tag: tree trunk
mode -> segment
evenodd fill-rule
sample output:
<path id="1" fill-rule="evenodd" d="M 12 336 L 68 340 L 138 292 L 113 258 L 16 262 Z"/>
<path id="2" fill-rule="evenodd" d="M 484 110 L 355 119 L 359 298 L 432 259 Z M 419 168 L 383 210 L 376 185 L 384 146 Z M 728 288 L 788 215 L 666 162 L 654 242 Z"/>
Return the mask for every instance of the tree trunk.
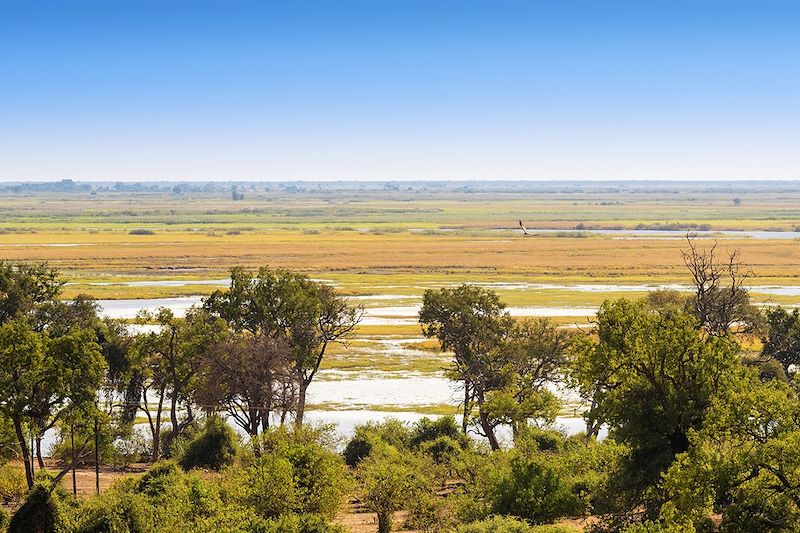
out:
<path id="1" fill-rule="evenodd" d="M 41 437 L 40 435 L 35 438 L 36 450 L 36 456 L 39 467 L 40 470 L 44 470 L 45 466 L 42 454 L 41 445 Z"/>
<path id="2" fill-rule="evenodd" d="M 177 437 L 181 429 L 177 417 L 177 392 L 174 388 L 171 394 L 170 416 L 171 424 L 172 424 L 173 438 Z"/>
<path id="3" fill-rule="evenodd" d="M 159 399 L 156 416 L 156 422 L 152 428 L 153 438 L 153 448 L 152 461 L 156 462 L 160 460 L 160 436 L 163 404 L 165 393 L 165 387 L 162 386 L 159 396 Z"/>
<path id="4" fill-rule="evenodd" d="M 378 520 L 378 533 L 390 533 L 392 528 L 392 522 L 393 516 L 391 512 L 380 512 L 377 514 Z"/>
<path id="5" fill-rule="evenodd" d="M 303 422 L 304 415 L 306 403 L 306 394 L 309 383 L 304 380 L 300 380 L 298 388 L 298 401 L 296 413 L 296 418 L 295 422 L 298 427 L 302 426 Z"/>
<path id="6" fill-rule="evenodd" d="M 492 450 L 499 450 L 500 448 L 499 443 L 495 435 L 494 430 L 483 407 L 484 401 L 484 396 L 483 391 L 479 389 L 477 392 L 478 407 L 480 424 L 485 436 L 488 440 Z"/>
<path id="7" fill-rule="evenodd" d="M 34 478 L 30 456 L 30 452 L 27 444 L 27 440 L 22 428 L 21 420 L 17 417 L 13 417 L 13 423 L 22 454 L 25 466 L 26 480 L 29 490 L 34 488 Z"/>
<path id="8" fill-rule="evenodd" d="M 470 400 L 469 383 L 465 380 L 464 389 L 465 393 L 464 398 L 464 403 L 462 423 L 462 430 L 463 434 L 467 434 L 468 423 L 470 408 Z"/>
<path id="9" fill-rule="evenodd" d="M 71 470 L 72 476 L 72 480 L 73 496 L 77 497 L 76 467 L 77 462 L 75 449 L 74 438 L 74 424 L 71 424 L 70 429 L 71 452 L 72 466 Z"/>
<path id="10" fill-rule="evenodd" d="M 95 468 L 95 472 L 96 494 L 100 494 L 100 479 L 99 470 L 100 466 L 99 447 L 99 423 L 97 418 L 95 418 L 94 423 L 94 452 Z"/>

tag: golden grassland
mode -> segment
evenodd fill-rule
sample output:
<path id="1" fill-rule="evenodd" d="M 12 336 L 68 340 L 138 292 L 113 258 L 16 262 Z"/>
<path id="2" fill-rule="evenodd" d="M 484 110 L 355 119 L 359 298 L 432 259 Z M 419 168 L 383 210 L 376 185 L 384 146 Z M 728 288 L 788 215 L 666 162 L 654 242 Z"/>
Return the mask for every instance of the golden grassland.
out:
<path id="1" fill-rule="evenodd" d="M 0 261 L 48 261 L 62 271 L 70 283 L 64 288 L 67 298 L 84 292 L 100 299 L 153 298 L 210 294 L 216 287 L 190 284 L 191 280 L 222 279 L 234 265 L 286 267 L 335 283 L 347 295 L 393 294 L 409 297 L 397 306 L 418 300 L 425 288 L 464 282 L 573 284 L 578 283 L 636 284 L 686 283 L 687 279 L 680 251 L 684 244 L 680 239 L 654 238 L 621 239 L 575 231 L 526 237 L 517 232 L 517 220 L 523 219 L 528 227 L 573 230 L 579 227 L 613 228 L 678 224 L 706 225 L 715 230 L 735 229 L 792 231 L 800 225 L 800 193 L 770 192 L 736 193 L 742 203 L 735 205 L 732 194 L 671 191 L 656 193 L 581 192 L 464 194 L 427 192 L 401 193 L 342 193 L 308 192 L 293 194 L 249 190 L 241 203 L 214 194 L 124 193 L 0 193 Z M 752 268 L 754 284 L 800 285 L 800 240 L 728 238 L 720 241 L 721 248 L 741 250 L 743 260 Z M 511 290 L 496 288 L 505 301 L 514 306 L 595 306 L 614 294 L 568 290 Z M 187 280 L 184 286 L 127 286 L 125 282 L 139 280 Z M 757 299 L 784 304 L 798 303 L 797 297 L 755 295 Z M 391 305 L 395 302 L 365 301 L 366 306 Z M 130 234 L 135 229 L 148 229 L 152 234 Z"/>
<path id="2" fill-rule="evenodd" d="M 140 278 L 165 279 L 224 277 L 228 269 L 238 264 L 253 268 L 265 265 L 289 268 L 329 279 L 358 293 L 360 289 L 383 285 L 395 291 L 406 291 L 420 283 L 455 283 L 463 281 L 519 281 L 553 283 L 597 282 L 602 283 L 637 283 L 678 282 L 686 280 L 681 254 L 682 241 L 644 238 L 621 240 L 605 237 L 579 238 L 525 237 L 510 233 L 503 238 L 461 236 L 457 234 L 423 235 L 404 232 L 379 235 L 330 230 L 311 235 L 284 230 L 266 231 L 256 233 L 222 236 L 163 231 L 155 235 L 137 236 L 116 232 L 99 238 L 86 232 L 38 233 L 34 236 L 17 234 L 0 236 L 0 259 L 18 261 L 48 261 L 76 281 L 104 281 Z M 800 244 L 794 240 L 726 239 L 721 243 L 724 248 L 741 250 L 742 257 L 754 271 L 753 281 L 759 283 L 800 283 Z M 42 246 L 57 243 L 79 244 L 75 246 Z"/>

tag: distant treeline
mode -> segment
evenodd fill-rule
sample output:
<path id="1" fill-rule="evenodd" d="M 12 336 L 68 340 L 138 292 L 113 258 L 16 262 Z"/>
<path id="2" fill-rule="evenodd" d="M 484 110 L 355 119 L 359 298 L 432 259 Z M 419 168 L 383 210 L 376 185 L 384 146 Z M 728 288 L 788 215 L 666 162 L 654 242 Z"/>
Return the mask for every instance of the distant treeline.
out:
<path id="1" fill-rule="evenodd" d="M 48 181 L 25 181 L 0 183 L 0 192 L 22 193 L 39 192 L 165 192 L 178 194 L 187 193 L 198 193 L 231 192 L 234 188 L 239 191 L 273 191 L 290 193 L 359 191 L 366 192 L 402 192 L 417 191 L 459 193 L 516 193 L 525 192 L 570 194 L 575 193 L 630 194 L 735 193 L 782 192 L 800 192 L 800 181 L 588 181 L 469 181 L 465 180 L 437 181 L 412 180 L 406 181 L 251 181 L 237 180 L 199 181 L 78 181 L 71 179 Z"/>

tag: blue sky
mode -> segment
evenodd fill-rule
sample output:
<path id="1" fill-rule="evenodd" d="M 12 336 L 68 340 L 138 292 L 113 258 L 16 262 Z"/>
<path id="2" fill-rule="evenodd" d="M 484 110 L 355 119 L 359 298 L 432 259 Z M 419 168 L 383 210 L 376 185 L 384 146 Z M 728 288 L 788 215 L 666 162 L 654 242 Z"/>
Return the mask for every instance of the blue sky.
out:
<path id="1" fill-rule="evenodd" d="M 577 0 L 524 1 L 378 0 L 283 1 L 70 1 L 0 0 L 0 180 L 49 179 L 117 180 L 196 179 L 800 179 L 800 3 L 787 1 Z"/>

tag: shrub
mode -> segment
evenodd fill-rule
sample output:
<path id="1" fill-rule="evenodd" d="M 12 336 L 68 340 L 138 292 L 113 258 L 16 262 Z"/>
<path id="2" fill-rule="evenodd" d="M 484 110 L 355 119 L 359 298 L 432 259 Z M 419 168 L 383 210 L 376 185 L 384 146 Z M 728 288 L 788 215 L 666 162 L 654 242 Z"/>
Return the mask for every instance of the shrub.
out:
<path id="1" fill-rule="evenodd" d="M 316 515 L 304 515 L 289 514 L 268 520 L 259 525 L 258 530 L 259 533 L 346 533 L 344 529 L 340 526 L 328 523 L 324 518 Z"/>
<path id="2" fill-rule="evenodd" d="M 155 530 L 154 510 L 143 494 L 133 494 L 111 490 L 88 500 L 81 507 L 75 529 L 76 533 L 128 532 L 133 533 L 146 532 Z"/>
<path id="3" fill-rule="evenodd" d="M 424 533 L 448 531 L 455 525 L 455 520 L 450 508 L 443 499 L 439 498 L 432 493 L 420 493 L 410 503 L 408 507 L 409 513 L 404 525 L 404 529 L 417 529 Z"/>
<path id="4" fill-rule="evenodd" d="M 312 513 L 319 514 L 329 519 L 334 517 L 344 499 L 344 493 L 349 487 L 349 477 L 342 460 L 338 455 L 323 448 L 316 444 L 303 444 L 290 447 L 285 456 L 292 466 L 292 473 L 295 492 L 295 511 L 299 513 Z"/>
<path id="5" fill-rule="evenodd" d="M 519 443 L 523 445 L 528 444 L 535 446 L 535 449 L 542 452 L 561 452 L 565 444 L 565 436 L 560 432 L 553 430 L 547 430 L 529 426 L 524 429 L 518 439 Z"/>
<path id="6" fill-rule="evenodd" d="M 460 444 L 449 436 L 442 436 L 432 441 L 424 441 L 419 451 L 431 457 L 436 464 L 449 464 L 463 449 Z"/>
<path id="7" fill-rule="evenodd" d="M 20 465 L 7 464 L 0 467 L 0 503 L 7 504 L 14 502 L 18 502 L 22 500 L 28 490 L 23 471 Z"/>
<path id="8" fill-rule="evenodd" d="M 153 230 L 140 228 L 136 228 L 129 231 L 130 236 L 131 235 L 154 235 L 155 233 Z"/>
<path id="9" fill-rule="evenodd" d="M 456 531 L 459 533 L 575 533 L 579 530 L 569 527 L 549 525 L 532 526 L 525 522 L 511 517 L 506 517 L 494 516 L 483 520 L 460 526 Z"/>
<path id="10" fill-rule="evenodd" d="M 9 522 L 8 533 L 33 533 L 54 532 L 69 529 L 67 517 L 63 509 L 63 499 L 65 495 L 60 489 L 52 492 L 46 487 L 38 484 L 29 494 L 22 506 L 18 509 Z"/>
<path id="11" fill-rule="evenodd" d="M 404 461 L 396 451 L 392 453 L 383 453 L 374 455 L 363 461 L 360 466 L 360 476 L 362 492 L 362 500 L 366 507 L 377 514 L 379 533 L 387 533 L 391 530 L 394 512 L 404 508 L 428 490 L 428 482 L 418 468 Z"/>
<path id="12" fill-rule="evenodd" d="M 265 518 L 270 518 L 291 512 L 295 505 L 295 494 L 292 465 L 287 459 L 270 453 L 256 459 L 245 468 L 232 471 L 228 480 L 229 492 L 233 494 L 235 498 L 244 504 L 252 507 L 257 514 Z"/>
<path id="13" fill-rule="evenodd" d="M 370 455 L 373 445 L 372 439 L 368 436 L 357 432 L 351 440 L 347 444 L 343 452 L 343 456 L 345 461 L 348 466 L 353 467 L 357 466 L 361 461 Z"/>
<path id="14" fill-rule="evenodd" d="M 448 437 L 464 449 L 469 445 L 469 438 L 461 432 L 453 415 L 432 419 L 425 417 L 419 420 L 414 426 L 411 432 L 410 439 L 410 446 L 413 448 L 419 448 L 423 443 L 436 440 L 442 437 Z"/>
<path id="15" fill-rule="evenodd" d="M 165 494 L 171 485 L 175 484 L 183 473 L 179 466 L 173 461 L 162 461 L 149 469 L 138 481 L 136 490 L 149 496 L 160 496 Z"/>
<path id="16" fill-rule="evenodd" d="M 493 511 L 498 514 L 516 516 L 538 524 L 547 523 L 562 516 L 578 514 L 582 509 L 581 501 L 570 489 L 568 485 L 555 470 L 536 461 L 517 456 L 512 459 L 510 474 L 501 478 L 489 492 Z"/>
<path id="17" fill-rule="evenodd" d="M 170 426 L 161 431 L 160 438 L 160 449 L 161 457 L 169 459 L 175 456 L 180 456 L 182 451 L 188 442 L 192 440 L 201 430 L 199 425 L 196 421 L 186 425 L 178 436 L 174 435 Z"/>
<path id="18" fill-rule="evenodd" d="M 494 516 L 484 520 L 461 526 L 457 529 L 457 533 L 531 533 L 532 527 L 525 522 L 509 517 L 502 517 Z"/>
<path id="19" fill-rule="evenodd" d="M 218 471 L 233 463 L 238 449 L 238 437 L 233 429 L 220 416 L 211 416 L 207 419 L 203 430 L 187 444 L 179 461 L 181 467 L 187 470 L 205 467 Z"/>
<path id="20" fill-rule="evenodd" d="M 365 458 L 371 454 L 377 444 L 382 443 L 393 447 L 399 450 L 409 447 L 411 439 L 411 433 L 405 424 L 395 419 L 389 418 L 380 423 L 370 422 L 356 427 L 354 436 L 348 442 L 343 452 L 346 464 L 354 468 Z"/>

